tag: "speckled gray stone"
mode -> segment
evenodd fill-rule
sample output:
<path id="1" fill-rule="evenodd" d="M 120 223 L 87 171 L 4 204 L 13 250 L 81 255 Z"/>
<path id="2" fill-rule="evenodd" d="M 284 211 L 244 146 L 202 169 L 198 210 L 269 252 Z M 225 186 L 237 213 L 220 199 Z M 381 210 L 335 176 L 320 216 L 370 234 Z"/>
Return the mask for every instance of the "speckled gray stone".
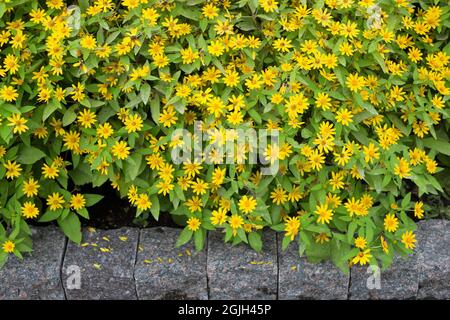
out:
<path id="1" fill-rule="evenodd" d="M 133 274 L 138 243 L 139 229 L 133 228 L 122 228 L 115 230 L 96 230 L 93 232 L 87 229 L 83 230 L 83 240 L 80 246 L 71 242 L 68 243 L 62 271 L 63 283 L 67 299 L 72 300 L 80 300 L 91 299 L 95 300 L 112 299 L 116 300 L 129 299 L 137 299 L 134 279 Z M 78 267 L 81 281 L 79 290 L 75 278 Z"/>
<path id="2" fill-rule="evenodd" d="M 297 243 L 293 243 L 284 251 L 281 250 L 281 241 L 279 241 L 278 255 L 279 267 L 279 291 L 278 296 L 280 300 L 312 299 L 323 300 L 340 300 L 347 299 L 349 282 L 349 275 L 344 273 L 333 265 L 330 261 L 321 262 L 316 264 L 308 262 L 305 257 L 299 257 Z"/>
<path id="3" fill-rule="evenodd" d="M 169 299 L 173 300 L 200 299 L 204 300 L 208 299 L 206 271 L 206 254 L 205 250 L 196 253 L 191 242 L 179 248 L 175 248 L 175 244 L 181 230 L 163 227 L 156 227 L 141 230 L 140 241 L 135 272 L 136 286 L 139 299 L 151 300 L 156 299 Z"/>
<path id="4" fill-rule="evenodd" d="M 232 246 L 228 243 L 223 243 L 223 234 L 216 232 L 209 233 L 208 259 L 207 272 L 209 281 L 210 299 L 214 300 L 219 299 L 251 299 L 260 300 L 277 298 L 277 243 L 275 233 L 271 231 L 263 232 L 263 250 L 259 253 L 254 251 L 247 245 L 243 244 Z"/>
<path id="5" fill-rule="evenodd" d="M 437 220 L 421 221 L 418 225 L 418 243 L 423 242 L 418 247 L 417 253 L 419 266 L 419 288 L 417 296 L 418 299 L 450 299 L 450 237 L 449 233 L 450 223 L 448 220 Z"/>
<path id="6" fill-rule="evenodd" d="M 33 250 L 32 255 L 24 254 L 24 260 L 22 261 L 12 255 L 6 264 L 0 271 L 0 299 L 59 300 L 64 300 L 64 291 L 61 282 L 60 273 L 66 239 L 62 233 L 54 226 L 36 228 L 32 227 Z"/>
<path id="7" fill-rule="evenodd" d="M 371 299 L 376 300 L 383 299 L 414 299 L 417 293 L 419 282 L 417 254 L 407 257 L 395 256 L 392 265 L 384 271 L 380 269 L 376 272 L 367 266 L 354 266 L 351 270 L 351 282 L 349 298 L 353 300 L 364 300 Z M 375 277 L 379 274 L 379 283 L 376 282 Z"/>

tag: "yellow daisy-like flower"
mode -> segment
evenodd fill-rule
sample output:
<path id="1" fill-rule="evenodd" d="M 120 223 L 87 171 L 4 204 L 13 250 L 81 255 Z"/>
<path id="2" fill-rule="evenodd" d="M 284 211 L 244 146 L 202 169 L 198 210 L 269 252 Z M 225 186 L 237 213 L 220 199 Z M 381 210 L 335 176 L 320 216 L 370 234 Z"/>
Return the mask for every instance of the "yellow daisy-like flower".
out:
<path id="1" fill-rule="evenodd" d="M 327 204 L 318 204 L 314 213 L 318 215 L 317 222 L 320 223 L 324 224 L 326 223 L 328 224 L 332 220 L 333 212 L 330 208 L 329 210 Z"/>
<path id="2" fill-rule="evenodd" d="M 408 249 L 414 249 L 416 241 L 415 234 L 411 231 L 407 231 L 403 233 L 401 237 L 401 241 L 405 246 Z"/>
<path id="3" fill-rule="evenodd" d="M 143 211 L 147 210 L 151 208 L 152 204 L 147 194 L 140 194 L 138 198 L 136 199 L 135 204 L 139 210 Z"/>
<path id="4" fill-rule="evenodd" d="M 366 239 L 364 237 L 360 236 L 356 237 L 358 238 L 355 238 L 354 242 L 356 247 L 362 250 L 363 249 L 366 247 L 367 243 Z"/>
<path id="5" fill-rule="evenodd" d="M 117 141 L 113 146 L 111 150 L 113 155 L 119 159 L 119 160 L 123 160 L 127 158 L 128 158 L 131 149 L 125 141 Z"/>
<path id="6" fill-rule="evenodd" d="M 357 264 L 364 265 L 368 263 L 372 257 L 371 250 L 369 249 L 365 249 L 367 250 L 361 251 L 352 259 L 352 263 L 355 264 Z"/>
<path id="7" fill-rule="evenodd" d="M 194 217 L 190 217 L 187 221 L 187 226 L 189 230 L 194 232 L 200 229 L 201 222 L 198 218 Z"/>
<path id="8" fill-rule="evenodd" d="M 6 178 L 9 179 L 13 179 L 19 177 L 22 170 L 21 166 L 15 161 L 8 160 L 4 165 L 4 166 L 6 169 Z"/>
<path id="9" fill-rule="evenodd" d="M 36 218 L 39 214 L 39 210 L 35 205 L 34 203 L 30 202 L 26 202 L 22 205 L 21 210 L 22 216 L 27 219 L 31 219 Z"/>
<path id="10" fill-rule="evenodd" d="M 290 238 L 291 242 L 295 238 L 299 231 L 301 223 L 300 222 L 299 217 L 287 217 L 286 221 L 285 222 L 285 226 L 284 231 L 286 232 L 285 236 Z"/>
<path id="11" fill-rule="evenodd" d="M 384 220 L 384 227 L 386 231 L 391 232 L 395 232 L 398 228 L 399 222 L 397 216 L 396 218 L 394 214 L 387 214 Z"/>
<path id="12" fill-rule="evenodd" d="M 42 168 L 42 173 L 45 178 L 50 179 L 54 179 L 58 177 L 59 175 L 59 169 L 55 166 L 53 165 L 49 166 L 46 164 L 44 164 Z"/>
<path id="13" fill-rule="evenodd" d="M 234 234 L 236 234 L 237 229 L 242 228 L 242 227 L 244 224 L 244 220 L 241 216 L 237 214 L 233 214 L 230 218 L 229 216 L 228 222 L 230 226 L 233 230 Z"/>
<path id="14" fill-rule="evenodd" d="M 14 242 L 10 240 L 6 240 L 2 245 L 2 248 L 5 253 L 13 253 L 15 249 L 15 244 Z"/>
<path id="15" fill-rule="evenodd" d="M 37 181 L 33 178 L 28 179 L 30 180 L 24 182 L 23 188 L 22 190 L 25 195 L 30 198 L 31 197 L 35 196 L 38 194 L 38 190 L 40 186 Z"/>
<path id="16" fill-rule="evenodd" d="M 55 192 L 53 193 L 47 197 L 46 203 L 51 211 L 56 211 L 54 210 L 62 209 L 65 202 L 63 196 L 58 193 L 59 192 Z"/>
<path id="17" fill-rule="evenodd" d="M 16 133 L 21 134 L 27 131 L 28 129 L 29 128 L 25 125 L 28 121 L 19 114 L 17 113 L 7 117 L 8 123 L 9 121 L 8 126 L 12 126 L 13 128 L 13 133 Z"/>
<path id="18" fill-rule="evenodd" d="M 72 195 L 70 199 L 70 207 L 75 210 L 80 210 L 84 208 L 86 203 L 86 201 L 85 197 L 81 194 L 77 193 L 77 194 Z"/>
<path id="19" fill-rule="evenodd" d="M 253 212 L 257 205 L 256 199 L 253 197 L 249 197 L 245 195 L 239 200 L 238 206 L 240 210 L 246 214 Z"/>

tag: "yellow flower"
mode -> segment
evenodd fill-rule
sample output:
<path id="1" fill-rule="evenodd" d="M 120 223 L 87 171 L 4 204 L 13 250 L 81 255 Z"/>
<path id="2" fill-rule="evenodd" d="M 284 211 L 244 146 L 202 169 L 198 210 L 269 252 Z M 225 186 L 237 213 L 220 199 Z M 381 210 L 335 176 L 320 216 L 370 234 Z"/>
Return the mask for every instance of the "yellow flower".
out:
<path id="1" fill-rule="evenodd" d="M 21 134 L 27 131 L 29 129 L 28 128 L 25 124 L 29 121 L 24 118 L 20 116 L 22 115 L 16 113 L 7 118 L 8 122 L 9 120 L 8 126 L 13 126 L 13 133 L 16 133 Z"/>
<path id="2" fill-rule="evenodd" d="M 6 178 L 9 179 L 13 179 L 19 177 L 22 170 L 20 166 L 16 161 L 12 161 L 8 160 L 4 165 L 4 166 L 6 169 Z"/>
<path id="3" fill-rule="evenodd" d="M 318 204 L 314 213 L 318 215 L 317 222 L 320 223 L 325 224 L 325 223 L 329 224 L 332 219 L 333 213 L 331 209 L 328 209 L 328 208 L 327 204 Z"/>
<path id="4" fill-rule="evenodd" d="M 253 197 L 249 197 L 245 195 L 239 200 L 239 201 L 238 205 L 240 210 L 246 214 L 253 212 L 257 205 L 256 199 Z"/>
<path id="5" fill-rule="evenodd" d="M 85 109 L 81 112 L 80 112 L 77 118 L 78 122 L 85 128 L 91 128 L 92 126 L 96 121 L 96 117 L 95 113 L 87 109 Z"/>
<path id="6" fill-rule="evenodd" d="M 80 133 L 72 131 L 64 133 L 63 138 L 65 148 L 66 147 L 70 150 L 77 151 L 79 150 L 80 138 Z"/>
<path id="7" fill-rule="evenodd" d="M 188 49 L 181 49 L 180 52 L 183 64 L 190 64 L 194 62 L 199 58 L 199 54 L 198 52 L 194 52 L 191 47 L 186 48 Z"/>
<path id="8" fill-rule="evenodd" d="M 196 182 L 191 182 L 191 188 L 194 194 L 195 193 L 197 195 L 201 195 L 205 194 L 208 188 L 208 183 L 197 177 Z"/>
<path id="9" fill-rule="evenodd" d="M 379 158 L 380 154 L 379 151 L 378 153 L 379 148 L 375 146 L 371 141 L 368 146 L 363 146 L 364 156 L 365 154 L 365 161 L 369 163 L 373 162 L 374 160 Z"/>
<path id="10" fill-rule="evenodd" d="M 280 186 L 279 186 L 271 192 L 270 197 L 272 200 L 272 202 L 278 205 L 283 204 L 288 200 L 288 196 L 286 191 Z"/>
<path id="11" fill-rule="evenodd" d="M 131 148 L 128 146 L 127 142 L 123 141 L 117 141 L 113 146 L 111 150 L 113 155 L 119 159 L 119 160 L 123 160 L 129 157 L 130 151 Z"/>
<path id="12" fill-rule="evenodd" d="M 200 198 L 197 196 L 193 196 L 192 198 L 186 201 L 185 205 L 188 207 L 189 211 L 193 213 L 197 211 L 201 211 L 202 206 L 202 202 Z"/>
<path id="13" fill-rule="evenodd" d="M 273 45 L 276 50 L 284 53 L 289 52 L 289 51 L 293 46 L 290 39 L 285 38 L 281 38 L 274 41 Z"/>
<path id="14" fill-rule="evenodd" d="M 174 106 L 167 106 L 167 107 L 162 110 L 164 111 L 160 114 L 159 121 L 164 126 L 169 128 L 170 127 L 177 122 L 178 118 L 173 107 Z"/>
<path id="15" fill-rule="evenodd" d="M 346 82 L 347 86 L 351 91 L 355 91 L 356 92 L 363 88 L 365 83 L 365 79 L 362 77 L 356 74 L 351 74 L 347 77 Z"/>
<path id="16" fill-rule="evenodd" d="M 316 98 L 315 101 L 315 105 L 319 108 L 323 110 L 327 110 L 330 109 L 331 105 L 331 99 L 330 99 L 328 94 L 326 93 L 319 93 Z"/>
<path id="17" fill-rule="evenodd" d="M 2 248 L 5 253 L 13 253 L 15 249 L 15 244 L 14 242 L 10 240 L 7 240 L 3 243 Z"/>
<path id="18" fill-rule="evenodd" d="M 18 59 L 17 57 L 11 54 L 7 54 L 3 62 L 5 70 L 12 74 L 16 73 L 17 72 L 19 68 Z"/>
<path id="19" fill-rule="evenodd" d="M 384 220 L 384 227 L 386 231 L 391 232 L 395 232 L 398 228 L 398 226 L 399 222 L 397 216 L 396 218 L 394 214 L 387 214 Z"/>
<path id="20" fill-rule="evenodd" d="M 300 228 L 301 223 L 300 222 L 299 217 L 288 217 L 285 222 L 285 227 L 284 231 L 286 232 L 286 236 L 289 237 L 290 237 L 291 242 L 295 237 L 298 233 Z"/>
<path id="21" fill-rule="evenodd" d="M 360 252 L 353 258 L 352 263 L 354 264 L 358 264 L 363 265 L 367 264 L 372 257 L 370 249 L 366 249 L 366 250 Z"/>
<path id="22" fill-rule="evenodd" d="M 131 115 L 126 117 L 125 122 L 125 126 L 129 134 L 130 133 L 142 130 L 143 125 L 143 121 L 140 115 L 136 114 L 135 115 Z"/>
<path id="23" fill-rule="evenodd" d="M 414 210 L 414 216 L 419 219 L 422 219 L 424 216 L 423 202 L 419 201 L 415 203 Z"/>
<path id="24" fill-rule="evenodd" d="M 50 211 L 54 211 L 63 208 L 62 204 L 66 203 L 65 202 L 63 196 L 58 193 L 59 192 L 55 192 L 53 193 L 47 197 L 47 201 L 46 202 L 49 207 Z"/>
<path id="25" fill-rule="evenodd" d="M 99 126 L 96 131 L 98 136 L 101 138 L 106 139 L 108 139 L 114 132 L 114 131 L 110 123 L 106 122 L 106 123 L 99 125 Z"/>
<path id="26" fill-rule="evenodd" d="M 402 234 L 402 238 L 401 242 L 404 244 L 407 249 L 414 249 L 416 241 L 415 236 L 412 231 L 407 231 Z"/>
<path id="27" fill-rule="evenodd" d="M 356 247 L 362 250 L 363 249 L 366 247 L 367 243 L 366 239 L 364 237 L 360 236 L 356 237 L 358 238 L 355 238 L 354 242 Z"/>
<path id="28" fill-rule="evenodd" d="M 23 216 L 27 219 L 30 219 L 35 218 L 39 215 L 39 211 L 35 204 L 31 202 L 25 202 L 21 208 L 21 212 Z"/>
<path id="29" fill-rule="evenodd" d="M 17 90 L 14 87 L 10 86 L 3 86 L 0 90 L 0 98 L 8 102 L 11 102 L 16 100 L 18 96 Z"/>
<path id="30" fill-rule="evenodd" d="M 200 229 L 201 222 L 198 218 L 192 217 L 190 217 L 187 221 L 187 226 L 189 230 L 194 232 Z"/>
<path id="31" fill-rule="evenodd" d="M 237 214 L 233 214 L 228 220 L 230 227 L 235 231 L 240 228 L 244 225 L 244 220 L 241 216 Z"/>
<path id="32" fill-rule="evenodd" d="M 53 165 L 49 166 L 46 164 L 44 164 L 42 168 L 42 172 L 45 178 L 50 179 L 54 179 L 58 177 L 59 173 L 59 169 L 55 166 Z"/>
<path id="33" fill-rule="evenodd" d="M 223 80 L 224 84 L 228 87 L 234 87 L 238 85 L 240 81 L 240 77 L 238 73 L 233 69 L 227 69 L 223 78 Z"/>
<path id="34" fill-rule="evenodd" d="M 400 158 L 398 163 L 394 168 L 394 173 L 402 179 L 410 176 L 410 167 L 408 161 L 402 158 Z"/>
<path id="35" fill-rule="evenodd" d="M 336 112 L 336 120 L 337 122 L 343 124 L 341 125 L 347 126 L 351 123 L 353 122 L 353 114 L 346 108 L 344 108 Z"/>
<path id="36" fill-rule="evenodd" d="M 38 190 L 40 186 L 36 180 L 33 179 L 35 178 L 30 178 L 29 180 L 24 182 L 23 189 L 22 189 L 24 194 L 28 197 L 32 197 L 37 195 L 38 194 Z"/>
<path id="37" fill-rule="evenodd" d="M 144 211 L 150 209 L 152 205 L 152 203 L 149 199 L 148 195 L 146 194 L 140 194 L 136 201 L 135 200 L 135 204 L 139 210 Z"/>
<path id="38" fill-rule="evenodd" d="M 212 216 L 210 219 L 212 224 L 215 225 L 221 225 L 226 222 L 227 218 L 227 212 L 225 209 L 221 208 L 212 211 Z"/>
<path id="39" fill-rule="evenodd" d="M 225 46 L 223 44 L 220 40 L 213 40 L 209 46 L 208 47 L 208 51 L 211 55 L 215 56 L 219 56 L 222 55 L 225 50 Z"/>
<path id="40" fill-rule="evenodd" d="M 383 252 L 385 252 L 387 255 L 389 252 L 389 247 L 387 242 L 383 236 L 380 236 L 380 239 Z"/>
<path id="41" fill-rule="evenodd" d="M 218 16 L 218 9 L 214 4 L 210 3 L 205 5 L 204 5 L 202 9 L 202 13 L 205 17 L 209 19 L 213 19 Z"/>
<path id="42" fill-rule="evenodd" d="M 259 3 L 261 7 L 262 7 L 265 12 L 271 12 L 275 11 L 278 7 L 278 2 L 274 0 L 259 0 Z"/>
<path id="43" fill-rule="evenodd" d="M 85 197 L 81 194 L 77 193 L 78 194 L 73 194 L 70 199 L 70 207 L 75 210 L 80 210 L 84 208 L 86 203 Z"/>
<path id="44" fill-rule="evenodd" d="M 92 50 L 96 48 L 97 42 L 96 44 L 96 40 L 93 35 L 87 34 L 81 38 L 80 43 L 81 47 Z"/>

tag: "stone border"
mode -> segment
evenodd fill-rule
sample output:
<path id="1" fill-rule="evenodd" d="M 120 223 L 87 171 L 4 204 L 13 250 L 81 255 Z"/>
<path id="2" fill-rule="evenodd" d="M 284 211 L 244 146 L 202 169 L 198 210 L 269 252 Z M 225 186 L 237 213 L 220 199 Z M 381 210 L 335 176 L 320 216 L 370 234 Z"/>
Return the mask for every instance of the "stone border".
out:
<path id="1" fill-rule="evenodd" d="M 61 300 L 92 299 L 96 300 L 107 299 L 126 300 L 145 299 L 281 299 L 450 299 L 450 239 L 449 235 L 450 221 L 442 220 L 419 221 L 417 233 L 417 248 L 414 255 L 406 259 L 396 257 L 395 262 L 389 270 L 382 271 L 378 288 L 371 269 L 358 267 L 352 268 L 349 275 L 345 275 L 329 262 L 311 264 L 304 258 L 299 258 L 295 246 L 291 245 L 287 251 L 281 252 L 280 237 L 270 231 L 264 233 L 264 250 L 259 254 L 244 245 L 233 246 L 223 243 L 220 232 L 210 233 L 205 251 L 196 252 L 190 243 L 175 250 L 174 245 L 181 229 L 158 227 L 140 230 L 136 228 L 123 228 L 115 230 L 83 230 L 83 243 L 79 246 L 69 242 L 56 227 L 33 227 L 34 252 L 22 261 L 12 257 L 0 272 L 0 299 L 50 299 Z"/>

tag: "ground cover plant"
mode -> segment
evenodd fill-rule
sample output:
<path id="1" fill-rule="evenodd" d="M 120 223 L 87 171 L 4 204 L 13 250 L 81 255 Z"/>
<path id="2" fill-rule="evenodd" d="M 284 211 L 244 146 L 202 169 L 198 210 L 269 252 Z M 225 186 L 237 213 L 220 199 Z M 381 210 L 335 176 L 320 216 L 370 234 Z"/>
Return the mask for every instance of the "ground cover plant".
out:
<path id="1" fill-rule="evenodd" d="M 450 166 L 449 120 L 450 70 L 450 7 L 448 1 L 368 0 L 244 0 L 236 1 L 174 0 L 72 1 L 4 0 L 0 4 L 0 266 L 13 254 L 19 256 L 32 250 L 29 222 L 56 222 L 71 241 L 81 242 L 80 217 L 89 218 L 89 207 L 101 201 L 103 195 L 81 192 L 83 186 L 99 187 L 108 183 L 136 209 L 136 215 L 142 219 L 158 218 L 161 212 L 169 212 L 184 227 L 177 245 L 192 241 L 202 250 L 208 230 L 223 230 L 224 241 L 236 244 L 244 241 L 257 251 L 262 249 L 261 232 L 268 227 L 281 233 L 283 249 L 297 241 L 300 255 L 306 255 L 312 261 L 330 259 L 344 271 L 353 264 L 390 264 L 395 252 L 406 255 L 415 250 L 415 221 L 427 217 L 427 206 L 420 198 L 428 194 L 440 195 L 449 176 L 440 174 Z M 237 129 L 278 131 L 278 142 L 268 144 L 263 151 L 264 160 L 278 166 L 275 174 L 262 174 L 262 163 L 247 163 L 253 145 L 245 142 L 228 164 L 217 148 L 237 139 Z M 173 161 L 173 150 L 193 147 L 184 138 L 199 142 L 195 129 L 206 135 L 204 158 L 212 159 L 210 163 L 192 158 L 179 163 Z M 175 134 L 182 128 L 188 134 Z"/>

